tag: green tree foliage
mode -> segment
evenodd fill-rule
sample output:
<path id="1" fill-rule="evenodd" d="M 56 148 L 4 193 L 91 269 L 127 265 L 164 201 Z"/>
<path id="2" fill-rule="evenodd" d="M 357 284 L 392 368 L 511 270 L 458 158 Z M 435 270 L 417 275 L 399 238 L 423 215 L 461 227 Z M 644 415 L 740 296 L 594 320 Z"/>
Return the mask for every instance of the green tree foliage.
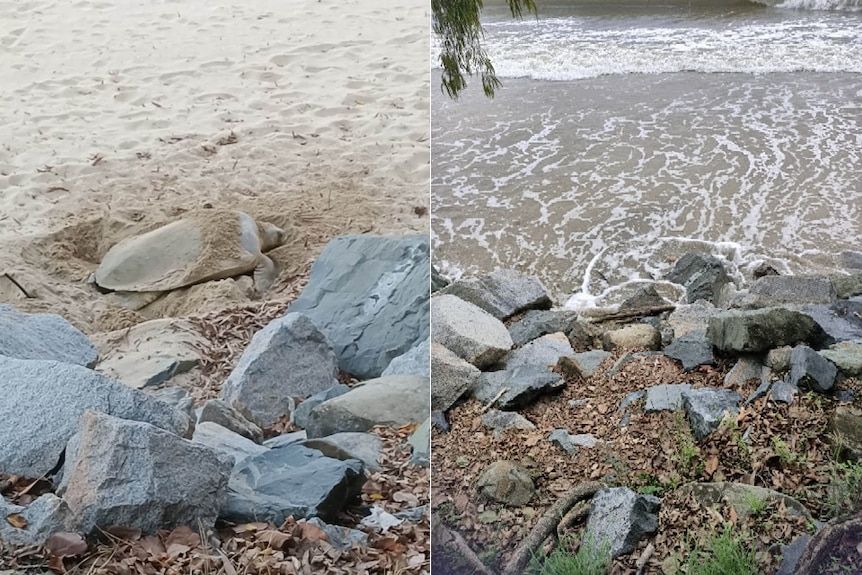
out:
<path id="1" fill-rule="evenodd" d="M 480 13 L 483 6 L 482 0 L 432 0 L 432 28 L 441 40 L 440 62 L 442 70 L 442 89 L 455 100 L 466 87 L 466 76 L 479 75 L 486 96 L 493 97 L 496 89 L 501 86 L 491 62 L 482 45 L 484 33 L 480 20 Z M 534 0 L 508 0 L 510 10 L 514 18 L 522 18 L 524 12 L 537 14 Z"/>

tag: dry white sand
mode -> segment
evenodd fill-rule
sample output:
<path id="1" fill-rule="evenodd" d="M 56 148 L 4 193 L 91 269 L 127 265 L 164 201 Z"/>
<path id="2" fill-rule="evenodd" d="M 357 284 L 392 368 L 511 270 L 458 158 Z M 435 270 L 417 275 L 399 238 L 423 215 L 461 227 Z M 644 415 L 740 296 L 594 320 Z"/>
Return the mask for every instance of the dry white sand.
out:
<path id="1" fill-rule="evenodd" d="M 286 275 L 302 268 L 332 236 L 353 233 L 401 233 L 428 230 L 428 218 L 413 211 L 429 205 L 429 9 L 427 0 L 248 0 L 240 3 L 221 0 L 0 0 L 0 269 L 26 289 L 28 299 L 0 275 L 0 303 L 13 303 L 21 309 L 59 312 L 88 333 L 117 327 L 123 314 L 88 286 L 86 278 L 112 244 L 138 230 L 179 217 L 187 210 L 208 206 L 237 208 L 295 230 L 291 243 L 272 253 Z M 198 313 L 247 298 L 246 283 L 224 282 L 176 299 L 172 308 L 153 308 L 148 316 Z"/>

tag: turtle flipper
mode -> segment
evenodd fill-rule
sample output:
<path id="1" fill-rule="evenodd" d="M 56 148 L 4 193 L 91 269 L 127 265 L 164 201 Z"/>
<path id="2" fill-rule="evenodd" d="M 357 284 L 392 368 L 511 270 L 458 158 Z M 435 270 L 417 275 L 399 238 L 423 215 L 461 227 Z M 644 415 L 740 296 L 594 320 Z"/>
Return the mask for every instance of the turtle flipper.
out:
<path id="1" fill-rule="evenodd" d="M 255 268 L 253 275 L 255 290 L 260 297 L 271 288 L 277 276 L 277 271 L 276 266 L 273 260 L 265 255 L 261 255 L 258 264 Z"/>

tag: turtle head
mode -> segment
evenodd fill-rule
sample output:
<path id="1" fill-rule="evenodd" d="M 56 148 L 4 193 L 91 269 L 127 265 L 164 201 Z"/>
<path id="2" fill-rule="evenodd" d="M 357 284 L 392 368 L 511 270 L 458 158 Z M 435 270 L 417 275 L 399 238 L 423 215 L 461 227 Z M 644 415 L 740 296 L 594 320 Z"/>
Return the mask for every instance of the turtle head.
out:
<path id="1" fill-rule="evenodd" d="M 281 245 L 284 240 L 284 231 L 273 224 L 267 222 L 263 222 L 259 225 L 260 233 L 260 239 L 261 251 L 265 252 Z"/>

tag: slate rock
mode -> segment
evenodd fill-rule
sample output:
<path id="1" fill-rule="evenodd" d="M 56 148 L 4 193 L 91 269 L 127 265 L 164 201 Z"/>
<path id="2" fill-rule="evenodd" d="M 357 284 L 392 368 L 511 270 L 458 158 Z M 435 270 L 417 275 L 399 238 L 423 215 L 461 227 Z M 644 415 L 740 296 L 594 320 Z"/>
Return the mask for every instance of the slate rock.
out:
<path id="1" fill-rule="evenodd" d="M 555 429 L 548 438 L 550 442 L 556 444 L 569 454 L 575 453 L 579 447 L 587 448 L 591 448 L 602 442 L 590 434 L 571 434 L 565 429 Z"/>
<path id="2" fill-rule="evenodd" d="M 848 341 L 834 344 L 828 348 L 819 352 L 822 356 L 834 364 L 845 376 L 857 376 L 862 375 L 862 341 Z"/>
<path id="3" fill-rule="evenodd" d="M 256 443 L 261 443 L 263 440 L 263 432 L 260 427 L 247 419 L 238 411 L 223 401 L 218 399 L 210 399 L 204 403 L 198 417 L 198 423 L 209 422 L 215 423 Z"/>
<path id="4" fill-rule="evenodd" d="M 380 438 L 372 434 L 361 432 L 341 432 L 324 437 L 307 439 L 300 444 L 306 447 L 318 450 L 325 456 L 344 461 L 352 459 L 361 461 L 365 469 L 376 472 L 383 470 L 377 461 L 382 451 L 383 443 Z"/>
<path id="5" fill-rule="evenodd" d="M 393 359 L 381 375 L 382 376 L 405 374 L 419 375 L 427 378 L 430 377 L 430 337 L 415 345 L 403 354 Z"/>
<path id="6" fill-rule="evenodd" d="M 782 505 L 786 508 L 791 516 L 802 517 L 806 519 L 811 519 L 810 513 L 802 503 L 792 497 L 771 489 L 743 483 L 720 481 L 722 482 L 694 482 L 681 486 L 677 492 L 682 496 L 691 494 L 694 500 L 703 507 L 710 508 L 721 505 L 729 505 L 736 513 L 740 522 L 746 522 L 751 513 L 751 501 L 757 501 Z"/>
<path id="7" fill-rule="evenodd" d="M 294 405 L 293 397 L 306 397 L 328 389 L 337 383 L 338 368 L 336 356 L 327 338 L 315 325 L 309 317 L 296 313 L 290 313 L 274 320 L 255 334 L 241 356 L 236 366 L 222 387 L 222 396 L 225 401 L 253 419 L 256 424 L 266 427 L 276 422 L 283 416 L 291 414 Z"/>
<path id="8" fill-rule="evenodd" d="M 794 384 L 782 380 L 774 382 L 770 391 L 770 396 L 773 401 L 788 404 L 792 403 L 795 395 L 799 392 L 798 387 Z"/>
<path id="9" fill-rule="evenodd" d="M 361 531 L 338 525 L 331 525 L 323 521 L 320 518 L 314 517 L 307 520 L 306 523 L 315 525 L 326 533 L 328 543 L 333 547 L 341 551 L 349 551 L 355 546 L 362 548 L 368 548 L 368 535 Z"/>
<path id="10" fill-rule="evenodd" d="M 657 350 L 661 344 L 661 335 L 656 328 L 648 324 L 632 324 L 624 327 L 606 332 L 602 338 L 603 348 L 607 351 L 611 351 L 618 348 L 625 349 L 643 348 L 649 350 Z"/>
<path id="11" fill-rule="evenodd" d="M 481 374 L 480 370 L 438 343 L 432 342 L 430 348 L 431 378 L 430 382 L 431 388 L 431 408 L 435 411 L 444 411 L 448 409 L 466 392 L 474 385 Z"/>
<path id="12" fill-rule="evenodd" d="M 720 350 L 730 352 L 760 352 L 801 341 L 805 341 L 816 344 L 824 339 L 825 334 L 809 315 L 779 307 L 773 307 L 753 310 L 734 310 L 722 312 L 712 316 L 709 320 L 707 335 L 714 346 Z"/>
<path id="13" fill-rule="evenodd" d="M 496 398 L 496 407 L 507 410 L 527 406 L 540 396 L 549 393 L 560 390 L 566 384 L 559 374 L 541 368 L 527 367 L 520 367 L 513 370 L 505 370 L 484 373 L 480 375 L 474 387 L 473 396 L 486 403 Z M 508 388 L 501 396 L 500 393 L 504 388 Z"/>
<path id="14" fill-rule="evenodd" d="M 663 411 L 674 411 L 683 408 L 683 393 L 692 389 L 690 384 L 667 384 L 652 386 L 646 390 L 646 399 L 644 407 L 644 411 L 648 413 Z"/>
<path id="15" fill-rule="evenodd" d="M 685 336 L 676 338 L 664 350 L 665 355 L 681 362 L 685 372 L 689 372 L 699 366 L 704 365 L 715 365 L 715 359 L 713 353 L 712 344 L 706 336 L 701 334 L 690 334 Z"/>
<path id="16" fill-rule="evenodd" d="M 20 312 L 11 305 L 0 305 L 0 356 L 19 359 L 50 360 L 89 367 L 95 366 L 98 356 L 97 349 L 84 334 L 59 315 L 53 314 L 32 314 Z"/>
<path id="17" fill-rule="evenodd" d="M 269 447 L 262 446 L 248 438 L 239 434 L 212 421 L 203 421 L 196 425 L 192 441 L 209 447 L 233 460 L 235 466 L 242 464 L 245 460 L 268 451 Z"/>
<path id="18" fill-rule="evenodd" d="M 667 323 L 673 331 L 674 337 L 682 337 L 694 333 L 706 333 L 710 317 L 717 314 L 721 311 L 712 304 L 706 301 L 700 300 L 694 303 L 679 306 L 672 312 L 668 316 Z"/>
<path id="19" fill-rule="evenodd" d="M 431 265 L 431 292 L 433 293 L 438 291 L 446 287 L 450 282 L 448 279 L 441 275 L 439 271 L 436 266 Z"/>
<path id="20" fill-rule="evenodd" d="M 481 308 L 499 320 L 505 320 L 527 309 L 549 309 L 552 303 L 547 291 L 539 279 L 533 276 L 527 276 L 510 269 L 503 269 L 474 280 L 457 280 L 442 290 L 440 294 L 450 294 L 456 296 Z"/>
<path id="21" fill-rule="evenodd" d="M 744 401 L 743 407 L 747 406 L 754 401 L 763 397 L 767 396 L 772 386 L 772 383 L 768 381 L 763 381 L 748 398 Z"/>
<path id="22" fill-rule="evenodd" d="M 654 496 L 640 495 L 625 487 L 600 489 L 593 497 L 584 537 L 584 541 L 590 541 L 596 550 L 607 549 L 607 554 L 612 558 L 631 552 L 643 536 L 656 531 L 658 523 L 657 513 L 660 505 L 660 500 Z"/>
<path id="23" fill-rule="evenodd" d="M 739 394 L 732 390 L 722 389 L 704 388 L 687 390 L 682 393 L 683 405 L 689 420 L 694 438 L 699 441 L 717 429 L 726 414 L 739 414 L 739 404 L 744 400 Z"/>
<path id="24" fill-rule="evenodd" d="M 605 360 L 613 354 L 603 350 L 592 350 L 586 352 L 576 353 L 570 357 L 568 356 L 560 357 L 557 366 L 563 374 L 587 379 L 591 377 Z"/>
<path id="25" fill-rule="evenodd" d="M 646 390 L 639 390 L 630 393 L 625 396 L 621 402 L 619 407 L 617 413 L 625 412 L 628 407 L 635 402 L 643 399 L 646 395 Z"/>
<path id="26" fill-rule="evenodd" d="M 268 439 L 263 442 L 264 446 L 272 449 L 287 446 L 287 445 L 300 444 L 308 438 L 307 434 L 305 430 L 294 431 L 296 432 L 283 433 Z"/>
<path id="27" fill-rule="evenodd" d="M 824 305 L 804 306 L 803 311 L 811 317 L 826 334 L 828 343 L 862 339 L 862 321 L 855 314 L 862 312 L 862 304 L 855 302 L 842 301 L 832 305 Z"/>
<path id="28" fill-rule="evenodd" d="M 192 420 L 197 420 L 194 408 L 194 400 L 184 388 L 173 386 L 159 388 L 150 388 L 145 391 L 152 397 L 171 406 L 178 411 L 185 414 Z"/>
<path id="29" fill-rule="evenodd" d="M 358 495 L 365 480 L 362 463 L 357 460 L 342 461 L 324 456 L 319 451 L 299 445 L 290 445 L 268 451 L 250 459 L 232 473 L 228 487 L 228 498 L 219 516 L 224 520 L 241 523 L 259 521 L 270 521 L 278 525 L 291 515 L 298 519 L 303 518 L 319 517 L 326 521 L 334 521 L 338 513 L 350 500 Z"/>
<path id="30" fill-rule="evenodd" d="M 572 330 L 578 319 L 578 312 L 570 310 L 531 310 L 526 312 L 520 320 L 509 326 L 508 330 L 515 346 L 519 347 L 535 339 L 548 334 L 560 332 L 567 333 Z"/>
<path id="31" fill-rule="evenodd" d="M 76 432 L 82 415 L 86 410 L 94 410 L 131 420 L 144 421 L 181 436 L 191 436 L 193 422 L 187 415 L 141 391 L 134 390 L 82 366 L 45 360 L 25 360 L 0 357 L 0 397 L 4 398 L 0 406 L 0 473 L 30 477 L 41 477 L 53 469 L 71 436 Z"/>
<path id="32" fill-rule="evenodd" d="M 694 253 L 688 253 L 681 257 L 676 263 L 673 270 L 666 276 L 667 280 L 681 285 L 686 288 L 686 298 L 689 304 L 699 300 L 705 300 L 712 303 L 717 303 L 720 299 L 723 288 L 731 282 L 721 261 L 714 256 Z"/>
<path id="33" fill-rule="evenodd" d="M 10 545 L 21 546 L 41 546 L 53 534 L 71 529 L 75 526 L 69 508 L 60 498 L 51 493 L 46 493 L 25 506 L 15 505 L 0 496 L 0 541 Z M 22 516 L 26 522 L 26 526 L 18 529 L 5 519 L 13 514 L 17 514 Z"/>
<path id="34" fill-rule="evenodd" d="M 542 336 L 511 352 L 504 358 L 503 363 L 506 369 L 510 371 L 522 367 L 529 367 L 551 369 L 557 364 L 559 359 L 564 356 L 569 357 L 573 355 L 574 351 L 571 346 L 568 339 L 564 333 L 555 333 Z"/>
<path id="35" fill-rule="evenodd" d="M 174 318 L 162 318 L 141 323 L 129 328 L 96 335 L 92 338 L 100 351 L 100 358 L 96 370 L 133 388 L 140 389 L 165 383 L 178 375 L 188 372 L 199 364 L 201 356 L 200 349 L 206 344 L 205 340 L 196 330 L 190 320 Z"/>
<path id="36" fill-rule="evenodd" d="M 528 471 L 520 465 L 512 461 L 502 460 L 493 463 L 483 471 L 477 482 L 479 490 L 487 497 L 508 506 L 516 507 L 526 505 L 532 498 L 535 493 L 535 487 Z"/>
<path id="37" fill-rule="evenodd" d="M 412 465 L 427 467 L 430 465 L 430 452 L 431 448 L 430 441 L 430 416 L 408 437 L 408 444 L 412 447 L 412 452 L 410 461 Z"/>
<path id="38" fill-rule="evenodd" d="M 293 411 L 293 422 L 297 427 L 305 429 L 308 423 L 308 416 L 315 407 L 328 400 L 347 393 L 351 388 L 344 384 L 338 383 L 329 389 L 319 392 L 301 402 Z"/>
<path id="39" fill-rule="evenodd" d="M 775 575 L 794 575 L 797 566 L 805 550 L 812 538 L 810 535 L 804 534 L 797 537 L 788 544 L 781 546 L 781 561 Z"/>
<path id="40" fill-rule="evenodd" d="M 490 409 L 481 416 L 481 423 L 486 426 L 492 428 L 496 437 L 502 436 L 506 429 L 527 430 L 532 430 L 536 429 L 535 425 L 524 416 L 516 412 L 506 411 L 502 411 L 494 409 Z"/>
<path id="41" fill-rule="evenodd" d="M 64 473 L 65 491 L 62 498 L 75 516 L 80 530 L 89 532 L 96 527 L 105 528 L 116 525 L 140 529 L 145 533 L 186 525 L 199 525 L 205 530 L 213 527 L 219 509 L 224 501 L 231 462 L 209 447 L 184 439 L 146 423 L 121 419 L 109 415 L 88 411 L 83 416 L 77 437 L 77 445 Z"/>
<path id="42" fill-rule="evenodd" d="M 798 304 L 813 303 L 827 304 L 836 301 L 836 295 L 831 283 L 828 278 L 821 276 L 793 276 L 769 275 L 759 279 L 750 287 L 750 294 L 755 295 L 759 305 L 771 306 L 789 303 Z"/>
<path id="43" fill-rule="evenodd" d="M 657 291 L 654 284 L 648 284 L 638 288 L 633 295 L 622 302 L 619 307 L 619 312 L 643 312 L 652 309 L 651 313 L 658 313 L 658 310 L 667 308 L 672 306 L 671 302 L 662 297 Z"/>
<path id="44" fill-rule="evenodd" d="M 424 421 L 430 411 L 429 394 L 429 384 L 427 378 L 411 375 L 394 375 L 366 381 L 344 394 L 326 401 L 315 407 L 309 413 L 306 430 L 309 438 L 323 437 L 340 432 L 356 431 L 361 432 L 367 431 L 376 425 L 388 425 L 397 426 Z"/>
<path id="45" fill-rule="evenodd" d="M 453 295 L 438 295 L 431 299 L 431 312 L 434 329 L 432 333 L 432 341 L 442 345 L 466 361 L 481 369 L 488 367 L 504 356 L 513 346 L 512 339 L 503 323 L 478 307 Z"/>
<path id="46" fill-rule="evenodd" d="M 809 388 L 822 393 L 828 392 L 834 385 L 838 370 L 835 365 L 808 346 L 800 345 L 793 348 L 791 356 L 791 364 L 788 382 L 801 388 Z"/>
<path id="47" fill-rule="evenodd" d="M 761 378 L 763 367 L 758 359 L 752 356 L 744 356 L 739 358 L 729 372 L 725 375 L 724 382 L 724 387 L 729 388 L 739 388 L 748 381 Z"/>
<path id="48" fill-rule="evenodd" d="M 392 360 L 429 337 L 429 316 L 430 248 L 428 235 L 414 235 L 399 237 L 379 237 L 363 235 L 338 237 L 329 242 L 313 265 L 308 283 L 300 295 L 288 308 L 288 312 L 300 312 L 309 317 L 330 342 L 335 352 L 340 369 L 362 380 L 379 377 Z"/>

